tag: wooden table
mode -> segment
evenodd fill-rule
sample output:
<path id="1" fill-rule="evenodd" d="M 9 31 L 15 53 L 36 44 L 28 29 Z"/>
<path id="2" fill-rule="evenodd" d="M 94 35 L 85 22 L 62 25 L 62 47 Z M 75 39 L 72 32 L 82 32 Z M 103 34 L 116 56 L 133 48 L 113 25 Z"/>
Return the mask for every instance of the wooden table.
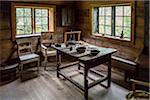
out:
<path id="1" fill-rule="evenodd" d="M 63 76 L 64 78 L 68 80 L 84 92 L 84 96 L 85 100 L 88 100 L 88 89 L 98 84 L 106 88 L 109 88 L 111 84 L 111 55 L 116 52 L 116 49 L 110 48 L 105 48 L 92 45 L 85 43 L 77 43 L 76 45 L 72 45 L 72 50 L 70 50 L 70 47 L 66 47 L 66 45 L 65 44 L 61 44 L 61 47 L 57 47 L 54 45 L 51 46 L 57 50 L 57 77 L 59 77 L 59 75 Z M 84 74 L 83 72 L 84 78 L 84 86 L 80 85 L 80 84 L 64 74 L 65 73 L 61 72 L 62 69 L 67 68 L 76 64 L 80 65 L 78 67 L 79 71 L 81 66 L 82 67 L 84 68 Z M 97 71 L 95 70 L 91 70 L 91 68 L 95 67 L 101 64 L 106 63 L 107 61 L 108 69 L 108 73 L 105 77 Z M 74 60 L 75 58 L 77 62 L 63 66 L 61 66 L 61 55 L 64 54 L 68 55 L 72 57 L 74 57 Z M 90 71 L 97 74 L 101 76 L 103 76 L 103 78 L 95 81 L 89 84 L 87 79 L 88 77 L 88 71 Z M 81 45 L 86 47 L 86 52 L 82 53 L 81 54 L 77 53 L 76 48 L 80 46 L 82 46 Z M 92 49 L 95 48 L 99 50 L 100 52 L 95 56 L 91 56 L 90 51 L 90 49 Z M 108 80 L 107 82 L 107 86 L 103 84 L 100 83 L 104 81 L 105 81 Z"/>

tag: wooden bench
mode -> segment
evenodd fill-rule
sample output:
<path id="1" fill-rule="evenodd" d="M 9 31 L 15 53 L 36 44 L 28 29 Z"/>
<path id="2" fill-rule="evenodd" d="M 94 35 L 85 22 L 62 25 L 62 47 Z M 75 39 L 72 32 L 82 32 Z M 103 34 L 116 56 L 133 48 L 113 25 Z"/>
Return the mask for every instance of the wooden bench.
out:
<path id="1" fill-rule="evenodd" d="M 111 59 L 112 57 L 112 66 L 118 68 L 119 69 L 123 69 L 121 70 L 125 71 L 125 79 L 124 77 L 125 81 L 127 81 L 128 78 L 133 77 L 138 75 L 138 68 L 139 70 L 138 65 L 135 61 L 133 61 L 126 59 L 116 56 L 112 56 Z"/>

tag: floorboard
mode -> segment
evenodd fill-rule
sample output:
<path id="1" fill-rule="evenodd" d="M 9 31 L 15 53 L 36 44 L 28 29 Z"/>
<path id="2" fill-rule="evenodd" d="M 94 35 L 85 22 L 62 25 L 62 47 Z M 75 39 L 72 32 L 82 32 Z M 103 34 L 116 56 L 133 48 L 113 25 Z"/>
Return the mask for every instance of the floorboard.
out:
<path id="1" fill-rule="evenodd" d="M 81 91 L 71 83 L 68 81 L 61 78 L 61 79 L 56 77 L 56 71 L 44 71 L 43 67 L 41 67 L 40 70 L 40 74 L 38 77 L 22 82 L 18 79 L 15 81 L 5 85 L 1 86 L 0 87 L 0 100 L 83 100 L 84 96 L 83 97 L 83 92 Z M 126 100 L 125 97 L 125 96 L 128 92 L 129 91 L 122 87 L 121 87 L 116 84 L 112 82 L 112 84 L 110 88 L 108 89 L 106 89 L 98 85 L 90 89 L 89 90 L 89 100 Z M 65 71 L 69 74 L 67 75 L 73 75 L 73 78 L 81 84 L 83 84 L 83 79 L 82 75 L 74 75 L 78 73 L 74 73 L 77 69 L 76 67 L 72 67 L 74 68 Z M 72 74 L 68 71 L 70 70 L 74 72 L 72 73 Z M 95 79 L 97 79 L 96 76 Z M 74 69 L 75 71 L 73 71 Z M 91 77 L 93 77 L 92 75 Z"/>

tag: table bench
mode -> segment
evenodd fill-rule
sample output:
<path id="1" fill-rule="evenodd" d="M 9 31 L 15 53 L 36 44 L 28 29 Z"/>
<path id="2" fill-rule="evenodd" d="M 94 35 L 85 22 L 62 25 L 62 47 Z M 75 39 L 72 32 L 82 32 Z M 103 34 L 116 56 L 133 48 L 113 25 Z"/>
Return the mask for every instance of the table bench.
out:
<path id="1" fill-rule="evenodd" d="M 126 59 L 116 56 L 111 56 L 112 62 L 112 66 L 117 68 L 120 69 L 124 70 L 125 72 L 125 76 L 124 80 L 127 81 L 128 78 L 133 77 L 136 75 L 137 75 L 139 68 L 138 67 L 138 63 L 137 63 L 134 61 L 133 61 Z"/>

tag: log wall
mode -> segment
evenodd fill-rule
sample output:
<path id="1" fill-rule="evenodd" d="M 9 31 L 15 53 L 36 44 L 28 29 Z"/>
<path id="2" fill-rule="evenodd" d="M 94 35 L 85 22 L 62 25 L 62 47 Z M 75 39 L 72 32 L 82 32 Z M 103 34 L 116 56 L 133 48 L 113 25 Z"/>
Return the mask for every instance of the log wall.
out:
<path id="1" fill-rule="evenodd" d="M 129 1 L 127 0 L 119 2 L 114 0 L 115 1 L 102 1 L 104 2 L 98 1 L 89 1 L 77 2 L 76 4 L 76 8 L 78 13 L 76 15 L 76 25 L 77 29 L 81 30 L 82 32 L 83 39 L 88 42 L 95 44 L 99 46 L 110 47 L 115 48 L 119 51 L 114 55 L 117 55 L 124 58 L 134 60 L 138 57 L 143 47 L 144 35 L 144 23 L 145 25 L 144 18 L 144 1 L 137 1 L 137 2 L 129 0 L 131 1 Z M 125 3 L 129 2 L 130 3 L 135 3 L 135 12 L 136 10 L 135 17 L 135 35 L 134 39 L 135 39 L 133 46 L 132 44 L 121 41 L 113 40 L 110 41 L 109 39 L 99 38 L 92 38 L 91 35 L 91 29 L 90 6 L 92 4 L 106 4 L 106 5 L 110 3 L 110 4 L 115 3 L 121 3 L 121 2 Z"/>
<path id="2" fill-rule="evenodd" d="M 93 4 L 101 3 L 105 4 L 110 3 L 115 3 L 113 2 L 107 1 L 103 2 L 97 1 L 78 1 L 74 3 L 75 2 L 64 2 L 60 1 L 62 2 L 37 2 L 35 3 L 50 4 L 56 5 L 56 27 L 55 34 L 57 34 L 57 41 L 62 42 L 63 40 L 63 33 L 68 30 L 70 30 L 70 27 L 62 27 L 61 24 L 61 8 L 65 6 L 70 5 L 68 6 L 74 5 L 75 11 L 76 16 L 75 17 L 75 27 L 73 27 L 74 29 L 83 31 L 82 32 L 82 38 L 86 41 L 95 44 L 99 46 L 110 47 L 116 48 L 119 51 L 115 54 L 128 59 L 134 60 L 137 58 L 141 51 L 143 47 L 144 33 L 144 23 L 145 25 L 144 18 L 144 2 L 142 1 L 137 1 L 135 7 L 136 5 L 135 24 L 135 43 L 136 44 L 132 45 L 128 43 L 125 43 L 121 41 L 110 41 L 107 39 L 102 39 L 96 38 L 96 39 L 91 37 L 91 28 L 90 9 L 90 5 Z M 2 62 L 6 60 L 9 55 L 11 51 L 12 46 L 11 39 L 11 2 L 9 1 L 3 2 L 5 1 L 1 1 L 0 18 L 0 62 Z M 34 42 L 36 46 L 37 41 L 35 37 L 36 42 L 35 40 Z M 32 2 L 30 3 L 34 3 L 36 2 Z"/>
<path id="3" fill-rule="evenodd" d="M 11 27 L 12 29 L 11 22 L 11 3 L 13 2 L 9 1 L 0 1 L 0 8 L 1 6 L 0 11 L 0 64 L 4 62 L 9 57 L 10 53 L 12 50 L 12 34 Z M 32 3 L 43 4 L 56 5 L 56 28 L 55 33 L 57 37 L 56 41 L 57 40 L 59 42 L 63 42 L 63 33 L 66 31 L 70 31 L 70 27 L 63 27 L 61 24 L 61 8 L 65 6 L 66 8 L 66 6 L 70 6 L 74 3 L 70 1 L 66 2 L 62 1 L 59 1 L 41 2 L 40 1 L 36 2 L 32 1 L 33 2 L 18 2 L 21 3 Z M 33 42 L 33 49 L 35 50 L 37 43 L 37 39 L 39 39 L 35 37 L 31 37 L 29 38 L 22 38 L 25 39 L 31 39 L 33 40 L 32 44 Z M 16 52 L 15 55 L 13 56 L 17 56 L 16 54 L 17 54 Z M 21 40 L 20 38 L 19 41 Z"/>

